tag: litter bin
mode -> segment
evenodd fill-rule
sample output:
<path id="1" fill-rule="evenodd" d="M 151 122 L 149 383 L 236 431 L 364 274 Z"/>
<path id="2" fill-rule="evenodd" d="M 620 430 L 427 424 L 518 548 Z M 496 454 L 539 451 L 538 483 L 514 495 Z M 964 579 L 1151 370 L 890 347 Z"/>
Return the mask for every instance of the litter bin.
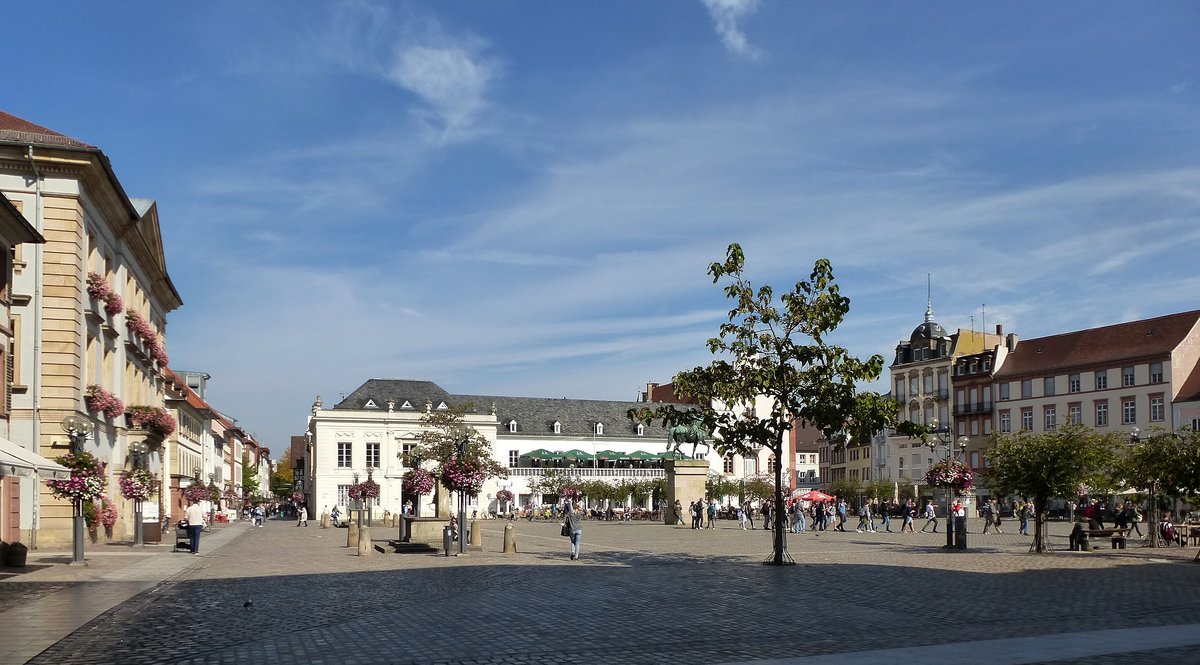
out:
<path id="1" fill-rule="evenodd" d="M 452 528 L 446 525 L 443 529 L 443 547 L 446 557 L 449 557 L 452 543 Z"/>

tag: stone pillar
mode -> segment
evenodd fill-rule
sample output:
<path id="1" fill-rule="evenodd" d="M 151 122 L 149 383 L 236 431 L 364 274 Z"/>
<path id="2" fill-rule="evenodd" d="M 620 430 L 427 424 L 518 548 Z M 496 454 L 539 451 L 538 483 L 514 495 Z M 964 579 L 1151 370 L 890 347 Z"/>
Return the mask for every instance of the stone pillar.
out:
<path id="1" fill-rule="evenodd" d="M 357 547 L 359 536 L 359 527 L 356 521 L 350 520 L 348 527 L 348 534 L 346 547 Z"/>
<path id="2" fill-rule="evenodd" d="M 676 525 L 676 516 L 674 510 L 674 504 L 677 498 L 685 512 L 683 516 L 685 524 L 691 524 L 686 512 L 688 504 L 705 497 L 705 484 L 710 463 L 706 460 L 679 459 L 681 460 L 666 460 L 667 486 L 666 504 L 662 512 L 665 525 Z"/>
<path id="3" fill-rule="evenodd" d="M 365 524 L 359 529 L 357 543 L 358 556 L 369 556 L 374 554 L 374 550 L 370 535 L 370 526 Z"/>
<path id="4" fill-rule="evenodd" d="M 473 519 L 470 523 L 470 537 L 468 550 L 473 551 L 482 551 L 483 547 L 482 542 L 482 536 L 478 521 Z"/>
<path id="5" fill-rule="evenodd" d="M 504 529 L 503 554 L 517 554 L 515 531 L 512 524 L 507 524 Z"/>

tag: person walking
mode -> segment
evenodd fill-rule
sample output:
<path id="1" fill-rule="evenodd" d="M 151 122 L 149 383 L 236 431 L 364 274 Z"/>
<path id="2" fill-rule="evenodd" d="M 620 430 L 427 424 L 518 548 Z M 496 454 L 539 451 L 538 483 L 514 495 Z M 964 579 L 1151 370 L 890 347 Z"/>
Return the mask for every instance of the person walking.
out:
<path id="1" fill-rule="evenodd" d="M 932 532 L 937 533 L 938 522 L 934 505 L 932 499 L 928 499 L 924 511 L 924 517 L 927 521 L 923 527 L 922 532 L 926 532 L 926 529 L 932 525 Z"/>
<path id="2" fill-rule="evenodd" d="M 710 500 L 708 507 L 708 529 L 715 529 L 716 521 L 718 510 L 718 504 L 715 498 Z"/>
<path id="3" fill-rule="evenodd" d="M 188 532 L 190 543 L 190 550 L 192 554 L 198 556 L 200 555 L 199 546 L 201 534 L 204 526 L 205 514 L 204 510 L 198 501 L 193 501 L 186 510 L 185 517 L 188 523 Z"/>
<path id="4" fill-rule="evenodd" d="M 794 504 L 796 505 L 795 528 L 796 533 L 804 533 L 807 527 L 805 514 L 806 510 L 801 506 L 799 500 Z"/>
<path id="5" fill-rule="evenodd" d="M 743 508 L 740 505 L 737 509 L 737 517 L 739 524 L 741 530 L 746 530 L 746 514 Z"/>
<path id="6" fill-rule="evenodd" d="M 1031 512 L 1031 506 L 1027 501 L 1023 500 L 1018 504 L 1019 532 L 1020 535 L 1028 535 L 1028 519 Z"/>
<path id="7" fill-rule="evenodd" d="M 1136 531 L 1139 537 L 1143 536 L 1139 524 L 1143 519 L 1143 517 L 1135 506 L 1131 502 L 1126 504 L 1125 510 L 1127 514 L 1127 519 L 1130 529 Z"/>
<path id="8" fill-rule="evenodd" d="M 306 506 L 301 506 L 299 510 L 298 515 L 297 527 L 301 526 L 308 527 L 307 521 L 308 515 Z"/>
<path id="9" fill-rule="evenodd" d="M 865 501 L 860 500 L 857 512 L 859 520 L 858 524 L 855 532 L 862 533 L 868 530 L 869 504 Z"/>
<path id="10" fill-rule="evenodd" d="M 565 506 L 564 512 L 565 524 L 570 535 L 571 547 L 570 560 L 578 560 L 580 555 L 580 547 L 582 535 L 582 522 L 572 503 L 568 501 Z"/>
<path id="11" fill-rule="evenodd" d="M 679 499 L 675 499 L 673 506 L 674 513 L 676 518 L 676 525 L 685 525 L 682 514 L 682 507 L 681 503 Z"/>
<path id="12" fill-rule="evenodd" d="M 901 532 L 907 531 L 913 534 L 914 530 L 913 522 L 915 514 L 915 506 L 912 498 L 908 498 L 901 507 L 902 521 Z"/>
<path id="13" fill-rule="evenodd" d="M 993 525 L 993 507 L 991 501 L 984 501 L 981 507 L 981 516 L 984 522 L 982 534 L 988 534 L 989 530 Z"/>
<path id="14" fill-rule="evenodd" d="M 893 532 L 890 528 L 889 503 L 886 501 L 881 501 L 879 506 L 880 526 L 885 528 L 887 533 Z"/>
<path id="15" fill-rule="evenodd" d="M 844 524 L 847 520 L 847 515 L 848 507 L 846 502 L 843 498 L 839 498 L 836 506 L 838 522 L 836 529 L 837 531 L 845 532 Z"/>

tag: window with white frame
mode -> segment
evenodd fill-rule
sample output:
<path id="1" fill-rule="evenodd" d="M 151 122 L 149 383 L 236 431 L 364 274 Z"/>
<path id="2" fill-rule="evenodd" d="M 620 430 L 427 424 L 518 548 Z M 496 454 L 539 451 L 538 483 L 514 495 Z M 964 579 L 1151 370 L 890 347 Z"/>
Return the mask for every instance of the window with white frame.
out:
<path id="1" fill-rule="evenodd" d="M 349 442 L 338 442 L 337 447 L 337 468 L 350 468 L 352 465 L 352 444 Z"/>
<path id="2" fill-rule="evenodd" d="M 1006 401 L 1010 399 L 1010 384 L 1007 382 L 1001 382 L 999 385 L 999 400 Z"/>
<path id="3" fill-rule="evenodd" d="M 1081 404 L 1075 403 L 1068 405 L 1068 415 L 1070 423 L 1078 425 L 1082 423 L 1082 409 Z"/>
<path id="4" fill-rule="evenodd" d="M 723 459 L 723 473 L 728 474 L 734 473 L 734 458 L 732 454 L 727 454 Z"/>
<path id="5" fill-rule="evenodd" d="M 1032 408 L 1024 408 L 1021 412 L 1021 430 L 1032 431 L 1033 427 L 1033 412 Z"/>
<path id="6" fill-rule="evenodd" d="M 508 455 L 508 464 L 509 468 L 514 468 L 518 467 L 519 463 L 520 454 L 518 450 L 509 450 Z"/>
<path id="7" fill-rule="evenodd" d="M 381 459 L 379 442 L 366 442 L 366 467 L 371 468 L 379 468 Z"/>
<path id="8" fill-rule="evenodd" d="M 1006 410 L 999 413 L 1000 432 L 1007 434 L 1012 432 L 1011 417 L 1011 413 Z"/>
<path id="9" fill-rule="evenodd" d="M 1132 398 L 1122 399 L 1122 424 L 1132 424 L 1136 423 L 1136 401 Z"/>
<path id="10" fill-rule="evenodd" d="M 639 423 L 637 426 L 636 430 L 637 436 L 644 436 L 645 432 L 645 427 L 643 424 Z"/>
<path id="11" fill-rule="evenodd" d="M 1081 391 L 1081 375 L 1077 373 L 1069 375 L 1068 384 L 1069 393 L 1077 393 Z"/>
<path id="12" fill-rule="evenodd" d="M 1163 395 L 1160 394 L 1156 395 L 1151 395 L 1149 399 L 1150 411 L 1150 420 L 1156 422 L 1161 422 L 1165 420 L 1165 403 Z"/>
<path id="13" fill-rule="evenodd" d="M 1032 379 L 1027 379 L 1021 381 L 1021 396 L 1024 400 L 1032 397 Z"/>
<path id="14" fill-rule="evenodd" d="M 1107 375 L 1107 370 L 1097 370 L 1094 375 L 1095 390 L 1104 390 L 1108 388 Z"/>
<path id="15" fill-rule="evenodd" d="M 342 506 L 348 506 L 350 502 L 349 495 L 349 491 L 352 486 L 348 484 L 342 485 L 341 484 L 337 486 L 337 505 Z"/>
<path id="16" fill-rule="evenodd" d="M 555 421 L 553 424 L 553 434 L 562 434 L 562 427 L 561 422 Z"/>
<path id="17" fill-rule="evenodd" d="M 1045 431 L 1050 431 L 1055 430 L 1057 425 L 1056 416 L 1056 406 L 1043 406 L 1044 416 L 1044 427 Z"/>
<path id="18" fill-rule="evenodd" d="M 1095 401 L 1095 427 L 1104 427 L 1108 426 L 1108 405 L 1106 400 Z"/>
<path id="19" fill-rule="evenodd" d="M 514 419 L 508 422 L 507 427 L 509 433 L 517 433 L 517 421 Z"/>
<path id="20" fill-rule="evenodd" d="M 597 422 L 595 425 L 595 435 L 604 435 L 604 427 L 603 423 Z"/>
<path id="21" fill-rule="evenodd" d="M 1135 380 L 1134 367 L 1124 367 L 1122 370 L 1122 387 L 1130 387 L 1135 385 Z"/>
<path id="22" fill-rule="evenodd" d="M 1150 363 L 1150 383 L 1154 384 L 1158 383 L 1162 383 L 1164 379 L 1163 374 L 1163 362 Z"/>

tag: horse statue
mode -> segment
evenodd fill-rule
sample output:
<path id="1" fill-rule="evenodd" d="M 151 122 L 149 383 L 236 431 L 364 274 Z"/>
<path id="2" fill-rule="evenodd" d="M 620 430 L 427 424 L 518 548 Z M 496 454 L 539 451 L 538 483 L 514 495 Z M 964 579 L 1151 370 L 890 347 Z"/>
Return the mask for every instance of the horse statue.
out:
<path id="1" fill-rule="evenodd" d="M 681 458 L 680 447 L 687 442 L 693 444 L 693 450 L 692 459 L 696 458 L 696 453 L 699 445 L 705 445 L 707 455 L 712 448 L 708 442 L 708 434 L 704 429 L 700 421 L 694 421 L 688 424 L 677 425 L 669 429 L 667 437 L 668 449 L 672 450 Z"/>

